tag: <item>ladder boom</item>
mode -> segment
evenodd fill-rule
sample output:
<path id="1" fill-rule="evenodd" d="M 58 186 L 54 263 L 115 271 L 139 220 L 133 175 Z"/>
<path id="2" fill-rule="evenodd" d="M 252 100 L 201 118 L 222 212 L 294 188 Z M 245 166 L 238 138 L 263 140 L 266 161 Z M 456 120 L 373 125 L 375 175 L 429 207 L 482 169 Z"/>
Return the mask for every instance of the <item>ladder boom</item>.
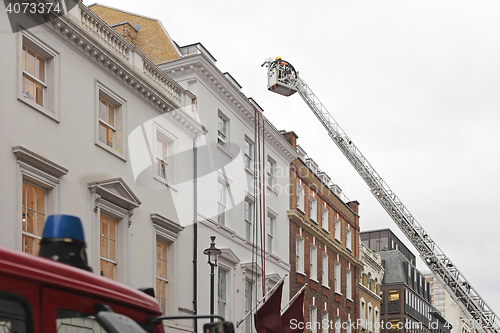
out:
<path id="1" fill-rule="evenodd" d="M 297 92 L 326 129 L 330 137 L 363 179 L 369 187 L 371 192 L 417 250 L 425 263 L 463 311 L 476 321 L 476 328 L 489 333 L 500 333 L 499 319 L 496 315 L 458 269 L 424 230 L 406 207 L 375 170 L 331 115 L 309 87 L 299 76 L 293 67 L 288 62 L 278 59 L 274 61 L 266 61 L 263 65 L 267 65 L 268 77 L 268 90 L 287 96 Z"/>

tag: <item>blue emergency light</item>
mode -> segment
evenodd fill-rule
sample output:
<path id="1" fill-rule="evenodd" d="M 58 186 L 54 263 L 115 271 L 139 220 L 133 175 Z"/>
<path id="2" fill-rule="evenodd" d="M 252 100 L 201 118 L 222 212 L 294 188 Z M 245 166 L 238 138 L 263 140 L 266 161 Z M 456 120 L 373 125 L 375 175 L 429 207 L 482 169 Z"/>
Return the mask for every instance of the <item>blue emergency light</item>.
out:
<path id="1" fill-rule="evenodd" d="M 67 215 L 50 215 L 46 219 L 42 233 L 42 238 L 40 244 L 39 256 L 63 263 L 89 271 L 93 271 L 88 265 L 86 250 L 86 246 L 81 219 L 75 216 Z"/>
<path id="2" fill-rule="evenodd" d="M 51 215 L 47 217 L 45 222 L 44 227 L 42 234 L 42 239 L 56 238 L 71 239 L 72 241 L 77 240 L 85 243 L 83 228 L 81 220 L 78 217 L 69 215 Z"/>

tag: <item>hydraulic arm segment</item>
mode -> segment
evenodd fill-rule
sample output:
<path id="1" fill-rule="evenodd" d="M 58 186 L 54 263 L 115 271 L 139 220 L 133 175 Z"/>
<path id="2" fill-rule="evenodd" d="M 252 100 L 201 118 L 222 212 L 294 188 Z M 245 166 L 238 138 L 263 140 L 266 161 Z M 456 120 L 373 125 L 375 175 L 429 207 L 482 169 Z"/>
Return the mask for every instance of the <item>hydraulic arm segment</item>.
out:
<path id="1" fill-rule="evenodd" d="M 396 195 L 374 169 L 308 86 L 299 76 L 291 64 L 277 57 L 276 61 L 268 60 L 261 66 L 267 66 L 268 76 L 268 90 L 287 96 L 297 92 L 317 117 L 326 129 L 330 137 L 350 162 L 369 187 L 371 192 L 418 251 L 422 259 L 465 313 L 475 320 L 477 329 L 483 330 L 489 333 L 500 333 L 500 325 L 496 315 L 458 269 L 424 230 Z"/>

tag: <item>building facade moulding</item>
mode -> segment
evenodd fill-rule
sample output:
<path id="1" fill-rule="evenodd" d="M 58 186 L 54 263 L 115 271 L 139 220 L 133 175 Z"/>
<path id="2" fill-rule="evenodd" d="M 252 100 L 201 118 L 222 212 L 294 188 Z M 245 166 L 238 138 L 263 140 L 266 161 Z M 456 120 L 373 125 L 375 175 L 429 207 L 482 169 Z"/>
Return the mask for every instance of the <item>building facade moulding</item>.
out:
<path id="1" fill-rule="evenodd" d="M 381 282 L 382 278 L 384 269 L 380 263 L 374 260 L 368 256 L 364 253 L 362 255 L 362 260 L 365 264 L 365 266 L 364 270 L 366 274 L 371 273 L 372 276 L 376 276 L 379 282 L 380 280 Z"/>
<path id="2" fill-rule="evenodd" d="M 228 248 L 223 248 L 219 250 L 221 250 L 221 254 L 219 256 L 219 262 L 221 262 L 221 261 L 229 265 L 230 266 L 235 266 L 240 263 L 240 260 L 232 250 Z"/>
<path id="3" fill-rule="evenodd" d="M 262 274 L 262 269 L 257 263 L 247 262 L 248 263 L 243 263 L 240 265 L 242 269 L 244 277 L 249 280 L 253 282 L 260 278 Z"/>
<path id="4" fill-rule="evenodd" d="M 357 227 L 353 221 L 356 217 L 359 218 L 359 215 L 352 210 L 353 209 L 327 187 L 324 191 L 320 189 L 315 193 L 320 199 L 324 201 L 337 213 L 344 219 L 346 223 L 350 225 L 350 227 L 358 231 L 360 230 L 358 225 Z M 316 188 L 309 179 L 309 175 L 305 175 L 298 171 L 299 168 L 295 165 L 291 164 L 290 168 L 295 174 L 297 182 L 299 179 L 301 183 L 305 185 L 308 190 L 312 188 L 311 184 Z M 344 212 L 337 207 L 340 205 L 343 205 L 347 209 L 353 214 L 353 218 L 348 218 Z M 338 199 L 338 205 L 334 202 L 326 195 L 322 192 L 328 192 L 327 191 Z"/>
<path id="5" fill-rule="evenodd" d="M 266 286 L 266 290 L 270 290 L 279 282 L 281 278 L 279 274 L 277 273 L 271 273 L 273 274 L 268 274 L 265 276 Z"/>
<path id="6" fill-rule="evenodd" d="M 288 164 L 297 158 L 298 154 L 288 142 L 274 126 L 264 116 L 265 123 L 267 127 L 264 128 L 264 133 L 266 137 L 273 145 L 280 153 L 286 156 Z M 265 129 L 267 128 L 272 128 L 272 130 Z"/>
<path id="7" fill-rule="evenodd" d="M 203 125 L 188 115 L 189 114 L 181 109 L 179 110 L 177 109 L 167 113 L 169 117 L 170 117 L 182 128 L 183 128 L 190 133 L 192 137 L 201 136 L 199 135 L 204 135 L 208 132 Z"/>
<path id="8" fill-rule="evenodd" d="M 269 281 L 274 284 L 273 285 L 277 283 L 281 278 L 279 274 L 277 273 L 271 273 L 273 274 L 268 274 L 265 276 L 266 280 L 270 280 Z"/>
<path id="9" fill-rule="evenodd" d="M 366 293 L 375 299 L 379 302 L 383 301 L 382 300 L 382 298 L 378 295 L 369 289 L 361 283 L 358 284 L 360 288 L 361 289 Z"/>
<path id="10" fill-rule="evenodd" d="M 252 129 L 255 122 L 255 113 L 261 112 L 261 108 L 255 105 L 254 100 L 245 96 L 226 75 L 219 70 L 204 54 L 194 54 L 192 55 L 187 55 L 182 58 L 158 65 L 158 67 L 173 77 L 180 78 L 190 73 L 194 75 L 218 95 L 219 99 L 227 104 L 228 109 L 233 110 L 238 117 Z M 282 136 L 264 116 L 264 133 L 270 144 L 281 154 L 285 156 L 290 164 L 297 156 L 297 153 L 289 143 Z"/>
<path id="11" fill-rule="evenodd" d="M 60 165 L 55 163 L 44 157 L 22 146 L 15 146 L 11 148 L 16 157 L 19 162 L 23 162 L 47 173 L 57 178 L 59 178 L 67 174 L 68 170 Z"/>
<path id="12" fill-rule="evenodd" d="M 125 83 L 127 87 L 161 113 L 183 108 L 187 104 L 192 104 L 196 97 L 190 92 L 185 90 L 176 82 L 162 71 L 146 57 L 140 49 L 132 45 L 88 8 L 80 2 L 67 15 L 51 19 L 50 24 L 42 25 L 50 30 L 72 48 L 96 65 L 102 68 L 113 77 Z M 46 18 L 41 16 L 31 18 L 43 23 Z"/>
<path id="13" fill-rule="evenodd" d="M 340 246 L 337 241 L 329 238 L 315 225 L 309 221 L 305 219 L 302 214 L 296 210 L 288 210 L 287 214 L 289 219 L 297 223 L 301 227 L 305 230 L 312 234 L 316 239 L 324 243 L 328 247 L 334 251 L 347 259 L 350 263 L 359 268 L 363 268 L 363 264 L 358 258 L 354 257 L 353 253 Z"/>
<path id="14" fill-rule="evenodd" d="M 243 237 L 239 235 L 229 227 L 218 223 L 214 220 L 203 215 L 199 213 L 198 214 L 199 219 L 198 222 L 210 228 L 215 231 L 219 232 L 222 236 L 232 240 L 238 244 L 245 247 L 249 251 L 258 251 L 260 254 L 261 247 L 255 245 L 247 240 Z M 266 253 L 266 260 L 288 271 L 291 267 L 289 263 L 286 262 L 282 259 L 272 254 Z"/>
<path id="15" fill-rule="evenodd" d="M 157 213 L 149 214 L 153 223 L 156 233 L 166 239 L 170 241 L 174 241 L 178 238 L 178 233 L 185 229 L 184 227 L 177 223 Z"/>
<path id="16" fill-rule="evenodd" d="M 90 191 L 94 196 L 94 211 L 97 211 L 99 201 L 103 199 L 119 207 L 128 211 L 129 217 L 133 214 L 133 210 L 142 204 L 138 197 L 134 194 L 130 188 L 121 177 L 88 183 L 88 187 Z"/>

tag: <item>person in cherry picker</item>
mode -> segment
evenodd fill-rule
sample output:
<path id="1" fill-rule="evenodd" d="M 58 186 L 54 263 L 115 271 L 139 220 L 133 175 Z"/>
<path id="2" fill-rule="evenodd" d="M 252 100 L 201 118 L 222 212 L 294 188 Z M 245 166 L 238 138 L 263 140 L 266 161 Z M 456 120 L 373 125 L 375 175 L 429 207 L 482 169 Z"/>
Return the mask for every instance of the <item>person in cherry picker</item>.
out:
<path id="1" fill-rule="evenodd" d="M 289 65 L 287 62 L 282 60 L 281 57 L 276 57 L 276 59 L 275 60 L 278 66 L 278 79 L 287 84 L 289 84 L 289 78 L 288 80 L 289 75 L 291 72 Z"/>

